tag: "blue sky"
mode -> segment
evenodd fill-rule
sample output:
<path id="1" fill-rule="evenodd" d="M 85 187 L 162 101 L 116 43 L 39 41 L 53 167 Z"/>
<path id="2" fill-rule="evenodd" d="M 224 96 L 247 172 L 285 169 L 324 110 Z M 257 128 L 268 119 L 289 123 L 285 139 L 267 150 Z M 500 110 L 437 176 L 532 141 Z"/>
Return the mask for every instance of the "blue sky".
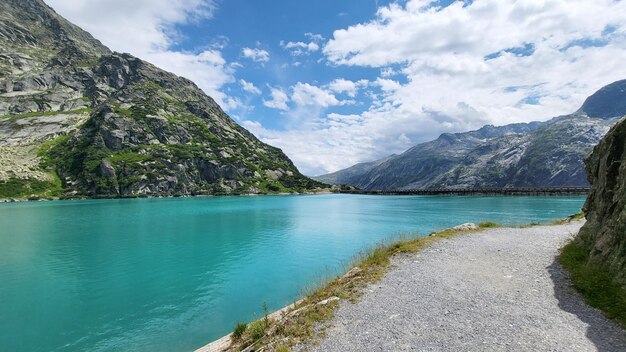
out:
<path id="1" fill-rule="evenodd" d="M 484 125 L 543 120 L 575 111 L 586 97 L 602 86 L 626 77 L 626 1 L 604 0 L 503 0 L 445 1 L 416 0 L 394 1 L 353 0 L 339 1 L 165 0 L 44 0 L 62 15 L 87 30 L 113 50 L 130 53 L 192 80 L 217 101 L 233 119 L 264 141 L 283 149 L 305 174 L 316 175 L 401 152 L 418 143 L 435 138 L 441 133 L 467 131 Z"/>
<path id="2" fill-rule="evenodd" d="M 320 48 L 327 39 L 332 37 L 334 29 L 369 20 L 378 7 L 390 1 L 359 0 L 339 1 L 325 0 L 312 2 L 296 1 L 272 1 L 268 2 L 236 0 L 216 2 L 216 8 L 211 19 L 206 21 L 175 26 L 183 36 L 171 49 L 176 50 L 188 50 L 193 51 L 206 46 L 217 45 L 221 47 L 221 53 L 227 61 L 239 63 L 236 69 L 236 81 L 226 85 L 224 91 L 229 95 L 241 99 L 244 105 L 228 111 L 238 119 L 253 118 L 268 128 L 282 130 L 291 128 L 281 116 L 281 110 L 267 107 L 262 103 L 268 100 L 272 89 L 290 87 L 301 81 L 317 86 L 340 78 L 356 81 L 360 79 L 377 79 L 379 69 L 328 65 Z M 333 111 L 343 114 L 358 113 L 363 107 L 355 104 L 334 107 Z M 264 58 L 251 59 L 244 56 L 243 52 L 245 48 L 268 54 L 266 62 Z M 251 83 L 263 94 L 257 94 L 244 90 L 241 80 Z M 336 95 L 345 99 L 351 98 L 343 92 Z M 360 103 L 369 104 L 365 97 L 360 97 Z M 286 48 L 289 42 L 294 43 L 291 48 Z M 304 43 L 313 47 L 302 47 Z"/>

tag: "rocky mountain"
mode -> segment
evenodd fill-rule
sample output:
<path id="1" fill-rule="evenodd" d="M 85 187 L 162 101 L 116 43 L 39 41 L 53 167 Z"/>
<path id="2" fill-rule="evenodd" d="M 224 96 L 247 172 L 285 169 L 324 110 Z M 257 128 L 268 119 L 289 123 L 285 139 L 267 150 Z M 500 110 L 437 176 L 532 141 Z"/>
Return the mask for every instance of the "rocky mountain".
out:
<path id="1" fill-rule="evenodd" d="M 589 261 L 607 268 L 615 275 L 615 280 L 626 288 L 626 152 L 626 117 L 612 128 L 599 144 L 594 148 L 593 152 L 586 162 L 586 167 L 592 187 L 584 208 L 587 221 L 580 231 L 576 241 L 582 243 L 589 252 Z"/>
<path id="2" fill-rule="evenodd" d="M 130 55 L 112 52 L 89 34 L 59 16 L 41 0 L 1 0 L 0 5 L 0 198 L 69 196 L 76 197 L 104 197 L 276 192 L 308 190 L 322 185 L 302 175 L 282 151 L 260 141 L 226 115 L 214 100 L 206 95 L 190 80 L 176 76 Z"/>
<path id="3" fill-rule="evenodd" d="M 589 97 L 578 111 L 570 115 L 557 117 L 547 122 L 534 122 L 526 124 L 515 124 L 497 127 L 489 125 L 475 131 L 451 134 L 445 133 L 435 140 L 417 145 L 401 154 L 388 157 L 375 162 L 359 164 L 331 174 L 319 176 L 314 179 L 333 184 L 344 184 L 366 189 L 478 188 L 491 187 L 586 186 L 588 182 L 584 170 L 584 159 L 615 122 L 617 118 L 626 114 L 626 80 L 608 85 Z"/>

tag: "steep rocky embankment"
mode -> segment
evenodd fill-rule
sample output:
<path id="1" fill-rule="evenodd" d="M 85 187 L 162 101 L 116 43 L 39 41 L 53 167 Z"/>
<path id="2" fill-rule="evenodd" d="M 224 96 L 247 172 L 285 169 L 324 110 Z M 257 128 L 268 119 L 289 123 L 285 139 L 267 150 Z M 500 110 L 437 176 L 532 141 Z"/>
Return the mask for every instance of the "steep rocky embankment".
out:
<path id="1" fill-rule="evenodd" d="M 363 163 L 326 175 L 315 177 L 319 181 L 335 184 L 345 184 L 365 189 L 462 188 L 503 187 L 537 187 L 588 186 L 584 168 L 584 159 L 614 123 L 626 113 L 626 79 L 607 85 L 589 97 L 578 111 L 572 114 L 556 117 L 546 122 L 536 122 L 525 124 L 515 124 L 497 127 L 488 125 L 478 130 L 462 133 L 445 133 L 435 140 L 419 144 L 398 155 L 393 155 L 375 162 Z"/>
<path id="2" fill-rule="evenodd" d="M 589 251 L 590 261 L 607 267 L 614 274 L 617 282 L 626 288 L 626 146 L 626 118 L 623 118 L 617 125 L 613 127 L 596 147 L 586 162 L 587 170 L 592 187 L 585 206 L 587 221 L 581 230 L 577 240 L 582 242 Z"/>
<path id="3" fill-rule="evenodd" d="M 226 115 L 213 99 L 204 94 L 193 82 L 162 70 L 131 55 L 112 52 L 89 34 L 62 18 L 40 0 L 3 0 L 0 4 L 0 198 L 71 196 L 101 197 L 302 191 L 322 185 L 302 175 L 282 151 L 261 142 Z"/>

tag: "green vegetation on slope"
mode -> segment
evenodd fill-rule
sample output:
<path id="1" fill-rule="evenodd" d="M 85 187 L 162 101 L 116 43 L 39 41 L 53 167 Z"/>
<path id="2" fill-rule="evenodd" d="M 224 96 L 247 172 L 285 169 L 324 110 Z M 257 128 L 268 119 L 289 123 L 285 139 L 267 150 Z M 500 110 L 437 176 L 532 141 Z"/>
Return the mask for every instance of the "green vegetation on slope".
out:
<path id="1" fill-rule="evenodd" d="M 39 111 L 29 112 L 14 114 L 9 114 L 0 116 L 0 118 L 9 120 L 14 121 L 19 119 L 31 117 L 48 116 L 62 115 L 71 114 L 87 114 L 91 113 L 92 108 L 88 107 L 85 107 L 73 110 L 61 111 Z"/>
<path id="2" fill-rule="evenodd" d="M 11 178 L 4 181 L 0 181 L 0 199 L 17 198 L 24 198 L 33 199 L 59 197 L 62 191 L 61 187 L 60 180 L 56 179 L 52 181 L 45 181 L 34 179 L 29 179 Z"/>
<path id="3" fill-rule="evenodd" d="M 626 328 L 626 290 L 614 282 L 614 276 L 612 272 L 596 262 L 590 261 L 589 250 L 584 244 L 579 241 L 573 241 L 566 245 L 563 249 L 559 258 L 560 262 L 571 274 L 573 285 L 582 295 L 586 302 L 592 306 L 602 310 L 606 316 L 619 322 L 622 326 Z"/>

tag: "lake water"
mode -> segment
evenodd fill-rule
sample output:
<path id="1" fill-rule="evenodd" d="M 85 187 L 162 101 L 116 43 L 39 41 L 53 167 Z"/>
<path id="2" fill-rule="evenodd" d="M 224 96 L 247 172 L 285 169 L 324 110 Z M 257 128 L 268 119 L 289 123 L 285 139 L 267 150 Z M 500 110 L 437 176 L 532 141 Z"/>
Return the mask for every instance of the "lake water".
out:
<path id="1" fill-rule="evenodd" d="M 403 233 L 425 233 L 463 223 L 489 220 L 509 225 L 551 221 L 578 212 L 585 197 L 501 197 L 316 195 L 311 196 L 208 197 L 204 198 L 99 200 L 14 203 L 0 204 L 0 347 L 6 351 L 190 351 L 231 331 L 237 321 L 248 321 L 261 315 L 263 302 L 275 310 L 298 299 L 304 290 L 328 275 L 337 274 L 358 252 Z"/>

